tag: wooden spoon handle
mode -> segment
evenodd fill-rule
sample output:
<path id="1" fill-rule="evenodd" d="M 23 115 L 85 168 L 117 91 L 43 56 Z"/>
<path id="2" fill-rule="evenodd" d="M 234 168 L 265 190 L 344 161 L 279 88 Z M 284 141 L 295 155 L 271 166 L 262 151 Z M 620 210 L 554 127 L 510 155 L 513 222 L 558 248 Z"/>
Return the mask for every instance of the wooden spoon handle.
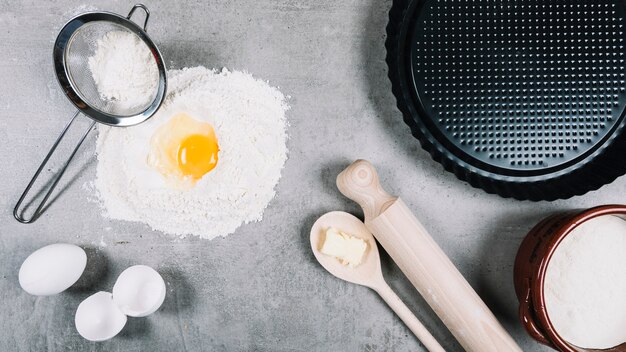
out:
<path id="1" fill-rule="evenodd" d="M 365 223 L 368 228 L 464 348 L 471 352 L 495 352 L 522 351 L 499 323 L 489 309 L 401 199 L 394 198 L 384 191 L 378 181 L 378 177 L 373 166 L 368 161 L 358 160 L 339 175 L 337 182 L 340 191 L 349 198 L 353 199 L 363 207 L 365 215 Z"/>
<path id="2" fill-rule="evenodd" d="M 388 285 L 386 282 L 382 281 L 381 283 L 372 288 L 378 293 L 389 306 L 415 335 L 427 349 L 429 352 L 446 352 L 443 348 L 424 326 L 417 318 Z"/>

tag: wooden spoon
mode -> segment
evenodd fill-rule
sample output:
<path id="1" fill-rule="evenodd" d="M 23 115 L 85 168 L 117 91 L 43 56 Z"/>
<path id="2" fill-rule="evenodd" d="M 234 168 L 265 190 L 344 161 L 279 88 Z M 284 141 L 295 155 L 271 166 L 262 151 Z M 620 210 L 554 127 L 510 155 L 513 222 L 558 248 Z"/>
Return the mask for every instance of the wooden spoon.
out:
<path id="1" fill-rule="evenodd" d="M 326 214 L 316 221 L 311 230 L 310 239 L 313 252 L 319 263 L 331 274 L 345 281 L 371 288 L 377 292 L 430 352 L 446 352 L 442 347 L 388 285 L 383 278 L 379 254 L 374 237 L 360 220 L 352 215 L 344 212 L 332 212 Z M 353 236 L 358 237 L 367 242 L 367 249 L 362 262 L 359 266 L 352 268 L 343 265 L 337 258 L 319 252 L 325 238 L 325 232 L 330 226 Z"/>

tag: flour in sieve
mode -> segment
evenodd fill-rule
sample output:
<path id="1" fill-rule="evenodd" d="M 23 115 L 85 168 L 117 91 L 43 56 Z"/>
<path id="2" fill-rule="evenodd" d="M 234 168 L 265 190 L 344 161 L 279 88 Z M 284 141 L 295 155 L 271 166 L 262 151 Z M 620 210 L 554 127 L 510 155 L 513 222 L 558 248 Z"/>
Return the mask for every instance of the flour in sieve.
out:
<path id="1" fill-rule="evenodd" d="M 147 122 L 128 128 L 112 128 L 100 125 L 97 146 L 98 161 L 95 187 L 106 216 L 115 219 L 144 222 L 153 229 L 180 236 L 191 234 L 210 239 L 232 233 L 242 224 L 262 219 L 263 211 L 275 195 L 274 188 L 278 182 L 287 157 L 285 113 L 288 107 L 281 92 L 247 73 L 209 70 L 202 66 L 168 72 L 169 91 L 161 109 Z M 171 188 L 159 172 L 148 166 L 146 160 L 150 146 L 150 138 L 156 129 L 180 112 L 185 112 L 214 126 L 220 146 L 219 163 L 215 169 L 204 176 L 191 190 L 185 191 Z"/>
<path id="2" fill-rule="evenodd" d="M 119 30 L 108 32 L 96 42 L 94 55 L 88 58 L 88 65 L 99 93 L 102 99 L 115 103 L 117 108 L 123 111 L 133 110 L 137 108 L 144 108 L 154 99 L 159 79 L 159 74 L 156 62 L 147 45 L 134 33 Z"/>

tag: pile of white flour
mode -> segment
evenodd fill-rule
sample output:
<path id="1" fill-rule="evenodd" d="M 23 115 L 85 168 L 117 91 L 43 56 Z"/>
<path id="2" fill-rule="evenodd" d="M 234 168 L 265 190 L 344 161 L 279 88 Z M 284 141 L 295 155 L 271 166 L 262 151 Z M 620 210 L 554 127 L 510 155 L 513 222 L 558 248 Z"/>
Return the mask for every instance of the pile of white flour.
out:
<path id="1" fill-rule="evenodd" d="M 168 71 L 168 94 L 161 109 L 148 121 L 134 127 L 124 128 L 100 126 L 97 147 L 98 164 L 95 185 L 98 196 L 105 210 L 105 216 L 115 219 L 143 222 L 155 230 L 181 236 L 191 234 L 210 239 L 232 233 L 243 223 L 261 220 L 264 210 L 275 195 L 274 187 L 278 183 L 282 168 L 287 158 L 285 112 L 289 109 L 281 92 L 247 73 L 211 70 L 202 67 Z M 204 176 L 192 189 L 185 191 L 170 188 L 161 174 L 147 165 L 151 137 L 155 130 L 175 115 L 184 111 L 197 119 L 213 124 L 220 148 L 219 161 L 216 168 Z"/>
<path id="2" fill-rule="evenodd" d="M 123 31 L 112 31 L 107 33 L 96 42 L 94 55 L 88 59 L 88 65 L 101 98 L 115 105 L 115 109 L 124 115 L 129 111 L 144 110 L 152 101 L 156 95 L 159 78 L 158 68 L 155 59 L 147 45 L 134 33 Z"/>
<path id="3" fill-rule="evenodd" d="M 566 237 L 558 247 L 548 265 L 544 287 L 547 313 L 556 331 L 568 342 L 582 348 L 604 349 L 613 347 L 626 342 L 626 221 L 611 215 L 596 218 L 582 224 Z"/>

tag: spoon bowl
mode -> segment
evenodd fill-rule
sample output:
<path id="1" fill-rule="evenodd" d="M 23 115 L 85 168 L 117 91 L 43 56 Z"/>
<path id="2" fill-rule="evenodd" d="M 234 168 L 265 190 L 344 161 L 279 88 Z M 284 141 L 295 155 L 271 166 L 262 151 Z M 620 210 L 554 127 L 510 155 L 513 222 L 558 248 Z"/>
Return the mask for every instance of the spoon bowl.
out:
<path id="1" fill-rule="evenodd" d="M 381 297 L 424 345 L 431 352 L 446 352 L 437 341 L 386 283 L 382 274 L 380 258 L 375 238 L 362 221 L 348 213 L 336 211 L 324 215 L 316 221 L 311 230 L 310 239 L 312 250 L 318 262 L 329 272 L 336 277 L 348 282 L 368 287 L 376 291 Z M 344 266 L 337 258 L 323 254 L 320 250 L 325 239 L 326 231 L 331 227 L 364 240 L 368 245 L 361 264 L 355 267 Z"/>
<path id="2" fill-rule="evenodd" d="M 382 272 L 379 253 L 375 239 L 361 220 L 348 213 L 336 211 L 325 214 L 319 218 L 312 227 L 310 236 L 311 246 L 314 254 L 319 263 L 329 272 L 337 278 L 356 284 L 370 287 L 382 279 Z M 320 250 L 325 239 L 326 231 L 331 227 L 363 240 L 367 243 L 367 248 L 361 264 L 353 268 L 342 264 L 337 258 L 323 254 Z"/>

